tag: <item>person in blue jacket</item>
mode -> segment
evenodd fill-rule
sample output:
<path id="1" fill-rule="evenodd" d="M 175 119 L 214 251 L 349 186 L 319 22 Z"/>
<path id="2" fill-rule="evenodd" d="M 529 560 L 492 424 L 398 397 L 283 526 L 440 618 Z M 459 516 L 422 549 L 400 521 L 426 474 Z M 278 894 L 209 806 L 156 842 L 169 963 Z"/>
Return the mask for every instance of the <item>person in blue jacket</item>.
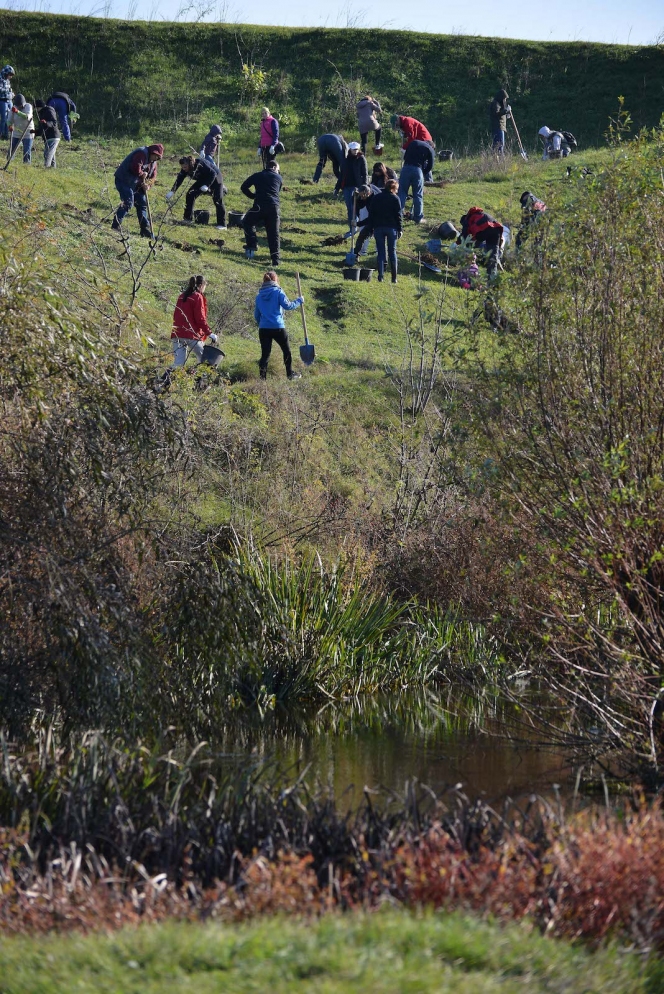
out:
<path id="1" fill-rule="evenodd" d="M 317 144 L 319 159 L 313 178 L 314 183 L 318 184 L 327 160 L 331 159 L 334 174 L 338 181 L 335 189 L 337 193 L 341 186 L 341 173 L 348 150 L 348 146 L 342 135 L 327 133 L 317 138 Z"/>
<path id="2" fill-rule="evenodd" d="M 405 151 L 403 163 L 399 179 L 398 195 L 401 202 L 402 210 L 405 206 L 408 193 L 412 188 L 413 205 L 412 212 L 412 220 L 416 223 L 422 223 L 423 217 L 424 177 L 433 170 L 434 162 L 434 153 L 429 144 L 420 140 L 412 140 Z"/>
<path id="3" fill-rule="evenodd" d="M 117 169 L 114 176 L 116 188 L 121 198 L 121 203 L 116 210 L 112 224 L 113 230 L 119 230 L 124 218 L 134 205 L 138 216 L 141 236 L 152 238 L 153 234 L 149 221 L 147 191 L 157 175 L 157 162 L 163 158 L 163 144 L 154 144 L 133 150 L 123 161 Z"/>
<path id="4" fill-rule="evenodd" d="M 256 297 L 254 316 L 259 328 L 259 338 L 261 346 L 261 357 L 259 361 L 260 379 L 266 379 L 268 363 L 273 342 L 277 343 L 282 351 L 288 380 L 300 379 L 300 374 L 292 370 L 292 356 L 285 327 L 284 310 L 295 310 L 304 303 L 304 297 L 300 296 L 291 302 L 279 285 L 277 274 L 271 270 L 264 273 L 262 285 Z"/>
<path id="5" fill-rule="evenodd" d="M 57 115 L 64 140 L 67 142 L 71 142 L 71 127 L 70 114 L 76 114 L 77 109 L 76 105 L 69 95 L 63 91 L 56 91 L 48 98 L 47 105 L 55 110 Z"/>

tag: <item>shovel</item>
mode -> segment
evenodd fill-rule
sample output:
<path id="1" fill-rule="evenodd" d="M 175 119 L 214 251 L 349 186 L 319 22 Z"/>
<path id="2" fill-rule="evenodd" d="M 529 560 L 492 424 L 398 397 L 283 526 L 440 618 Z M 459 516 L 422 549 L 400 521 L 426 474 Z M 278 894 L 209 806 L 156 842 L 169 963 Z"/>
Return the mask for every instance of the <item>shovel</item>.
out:
<path id="1" fill-rule="evenodd" d="M 351 224 L 351 250 L 346 254 L 345 263 L 348 267 L 354 265 L 355 261 L 355 254 L 354 249 L 356 229 L 356 192 L 353 193 L 353 216 Z"/>
<path id="2" fill-rule="evenodd" d="M 306 318 L 303 304 L 301 308 L 302 321 L 303 325 L 305 344 L 300 347 L 300 357 L 302 362 L 305 366 L 309 366 L 314 362 L 315 356 L 315 349 L 314 345 L 309 343 L 307 332 Z M 301 296 L 300 274 L 296 273 L 298 296 Z"/>
<path id="3" fill-rule="evenodd" d="M 511 118 L 516 134 L 521 156 L 527 163 L 528 159 L 527 154 L 522 144 L 517 126 L 512 112 Z"/>
<path id="4" fill-rule="evenodd" d="M 421 266 L 426 269 L 434 273 L 439 274 L 442 272 L 442 269 L 434 265 L 423 260 L 419 254 L 417 257 L 410 255 L 405 254 L 405 257 Z"/>

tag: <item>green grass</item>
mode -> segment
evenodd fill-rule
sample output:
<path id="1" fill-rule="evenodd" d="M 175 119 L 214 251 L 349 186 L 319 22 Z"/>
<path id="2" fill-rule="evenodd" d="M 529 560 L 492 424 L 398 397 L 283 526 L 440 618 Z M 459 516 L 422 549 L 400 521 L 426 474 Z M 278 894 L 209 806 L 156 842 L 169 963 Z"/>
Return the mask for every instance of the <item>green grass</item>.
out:
<path id="1" fill-rule="evenodd" d="M 174 924 L 125 929 L 117 934 L 4 939 L 0 947 L 1 991 L 5 994 L 177 994 L 209 994 L 225 991 L 241 994 L 251 992 L 345 994 L 512 994 L 636 994 L 649 990 L 640 958 L 608 948 L 595 953 L 554 940 L 542 938 L 519 926 L 501 927 L 456 914 L 442 915 L 386 912 L 372 915 L 331 916 L 311 923 L 271 918 L 240 926 Z"/>

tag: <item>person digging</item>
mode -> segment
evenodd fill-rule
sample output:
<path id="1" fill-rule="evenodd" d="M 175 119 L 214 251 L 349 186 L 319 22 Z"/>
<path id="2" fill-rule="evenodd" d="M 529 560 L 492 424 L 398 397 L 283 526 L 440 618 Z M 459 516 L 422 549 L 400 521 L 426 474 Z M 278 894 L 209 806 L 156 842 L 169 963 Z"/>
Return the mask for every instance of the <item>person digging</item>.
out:
<path id="1" fill-rule="evenodd" d="M 277 343 L 282 351 L 288 380 L 298 380 L 302 375 L 292 370 L 292 358 L 284 318 L 284 311 L 296 309 L 304 304 L 304 297 L 300 296 L 291 302 L 279 285 L 277 274 L 271 270 L 264 273 L 262 285 L 256 297 L 254 317 L 258 325 L 261 348 L 261 357 L 259 361 L 260 379 L 266 379 L 268 364 L 273 342 Z"/>
<path id="2" fill-rule="evenodd" d="M 200 195 L 209 193 L 215 205 L 216 211 L 217 230 L 226 230 L 226 213 L 223 196 L 223 178 L 218 166 L 208 159 L 197 159 L 193 156 L 186 156 L 179 159 L 180 170 L 171 189 L 166 195 L 166 199 L 170 201 L 185 179 L 189 177 L 193 182 L 186 194 L 183 220 L 193 222 L 193 212 L 195 201 Z"/>
<path id="3" fill-rule="evenodd" d="M 272 264 L 278 267 L 280 259 L 280 191 L 283 184 L 278 165 L 273 159 L 265 169 L 248 177 L 241 186 L 241 192 L 255 202 L 242 218 L 242 224 L 245 234 L 245 255 L 247 259 L 253 259 L 258 247 L 256 228 L 257 224 L 265 226 Z"/>
<path id="4" fill-rule="evenodd" d="M 115 172 L 115 184 L 122 201 L 116 210 L 112 225 L 113 230 L 119 230 L 126 215 L 135 205 L 140 227 L 140 233 L 142 237 L 154 238 L 149 218 L 147 192 L 157 175 L 157 163 L 162 159 L 164 150 L 160 143 L 134 149 L 123 161 Z"/>

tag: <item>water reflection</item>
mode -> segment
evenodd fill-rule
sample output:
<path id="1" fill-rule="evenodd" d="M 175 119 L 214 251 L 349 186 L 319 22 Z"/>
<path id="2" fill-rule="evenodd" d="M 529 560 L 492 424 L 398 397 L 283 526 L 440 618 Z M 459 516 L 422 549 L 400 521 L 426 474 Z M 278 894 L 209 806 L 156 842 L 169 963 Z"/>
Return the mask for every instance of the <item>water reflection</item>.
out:
<path id="1" fill-rule="evenodd" d="M 297 776 L 308 768 L 308 778 L 332 789 L 336 797 L 353 806 L 360 798 L 364 787 L 384 787 L 402 793 L 406 781 L 416 778 L 439 792 L 458 783 L 471 798 L 481 796 L 491 801 L 532 792 L 552 794 L 552 784 L 570 784 L 572 771 L 562 749 L 541 742 L 541 736 L 525 723 L 519 710 L 496 696 L 466 698 L 448 692 L 443 697 L 424 692 L 368 701 L 351 700 L 340 706 L 330 706 L 314 714 L 272 713 L 248 724 L 246 718 L 228 726 L 218 743 L 228 756 L 228 752 L 274 760 Z"/>

